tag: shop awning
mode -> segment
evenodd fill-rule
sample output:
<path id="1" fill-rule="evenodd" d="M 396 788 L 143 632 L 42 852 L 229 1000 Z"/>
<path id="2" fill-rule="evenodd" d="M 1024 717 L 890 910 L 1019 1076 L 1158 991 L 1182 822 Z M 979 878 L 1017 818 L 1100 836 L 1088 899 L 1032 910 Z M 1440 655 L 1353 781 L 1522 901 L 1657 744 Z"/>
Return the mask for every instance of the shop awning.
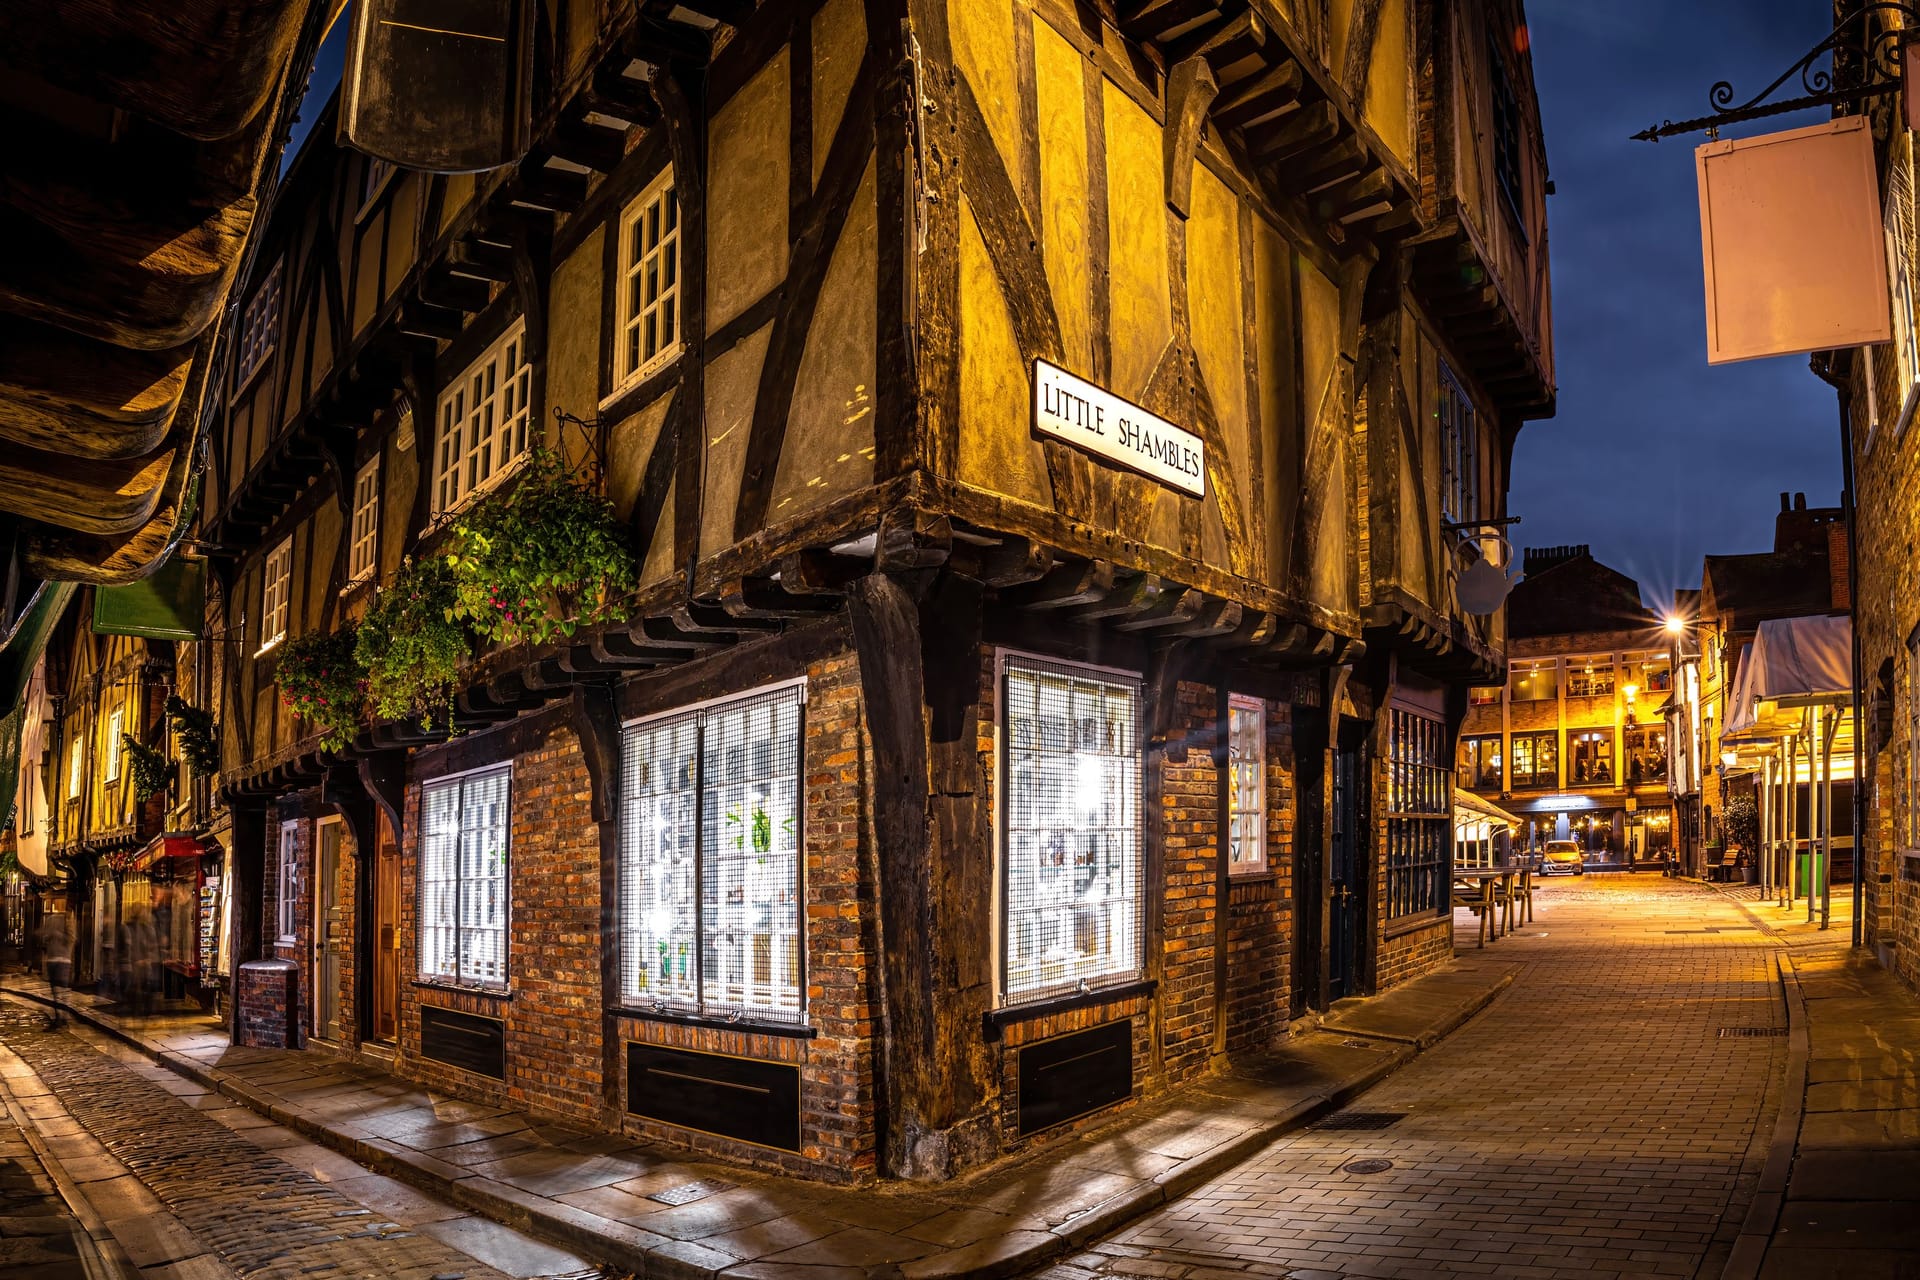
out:
<path id="1" fill-rule="evenodd" d="M 207 850 L 197 837 L 181 833 L 163 833 L 152 840 L 136 855 L 129 868 L 136 872 L 147 872 L 153 870 L 159 863 L 183 859 L 188 860 L 197 859 Z"/>
<path id="2" fill-rule="evenodd" d="M 1453 800 L 1456 826 L 1460 823 L 1464 812 L 1511 826 L 1518 824 L 1519 819 L 1499 806 L 1469 791 L 1456 787 L 1453 793 Z"/>
<path id="3" fill-rule="evenodd" d="M 1738 670 L 1721 740 L 1731 745 L 1767 742 L 1803 731 L 1808 707 L 1837 707 L 1844 713 L 1840 733 L 1850 741 L 1853 686 L 1851 623 L 1847 616 L 1818 616 L 1763 621 Z"/>

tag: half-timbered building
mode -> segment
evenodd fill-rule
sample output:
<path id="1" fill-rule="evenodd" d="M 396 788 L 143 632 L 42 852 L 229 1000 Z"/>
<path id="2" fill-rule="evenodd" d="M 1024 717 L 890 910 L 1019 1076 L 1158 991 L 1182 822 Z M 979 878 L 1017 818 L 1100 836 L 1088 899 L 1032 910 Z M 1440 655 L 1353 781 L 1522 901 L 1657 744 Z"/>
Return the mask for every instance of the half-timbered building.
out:
<path id="1" fill-rule="evenodd" d="M 822 1178 L 949 1177 L 1201 1076 L 1343 996 L 1381 991 L 1450 955 L 1451 763 L 1469 686 L 1503 678 L 1502 623 L 1459 608 L 1455 580 L 1495 539 L 1515 432 L 1553 406 L 1542 148 L 1520 5 L 1417 0 L 1207 0 L 1071 6 L 1054 0 L 728 0 L 632 5 L 538 4 L 531 151 L 518 165 L 469 177 L 395 171 L 316 136 L 292 166 L 240 299 L 208 469 L 202 533 L 220 567 L 209 631 L 231 638 L 219 680 L 236 962 L 271 960 L 293 1041 L 370 1059 L 445 1091 Z M 289 640 L 352 621 L 407 562 L 442 554 L 447 521 L 509 489 L 542 441 L 605 489 L 641 568 L 617 616 L 552 642 L 468 654 L 449 717 L 369 721 L 331 749 L 283 703 L 275 673 Z M 242 984 L 236 1027 L 256 1033 L 277 1007 Z"/>

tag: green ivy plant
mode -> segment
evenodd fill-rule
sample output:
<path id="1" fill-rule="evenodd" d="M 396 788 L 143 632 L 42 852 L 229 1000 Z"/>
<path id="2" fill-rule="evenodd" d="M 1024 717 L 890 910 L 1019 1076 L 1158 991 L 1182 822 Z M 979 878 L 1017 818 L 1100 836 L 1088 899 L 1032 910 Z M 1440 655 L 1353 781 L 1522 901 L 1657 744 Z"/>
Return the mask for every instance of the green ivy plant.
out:
<path id="1" fill-rule="evenodd" d="M 182 753 L 193 773 L 198 776 L 212 776 L 218 773 L 220 762 L 220 750 L 215 718 L 212 713 L 195 707 L 176 694 L 167 697 L 166 711 Z"/>
<path id="2" fill-rule="evenodd" d="M 350 625 L 334 631 L 314 631 L 286 642 L 280 655 L 276 678 L 283 703 L 298 713 L 320 732 L 323 746 L 336 751 L 354 740 L 364 718 L 367 678 L 356 649 L 356 630 Z"/>
<path id="3" fill-rule="evenodd" d="M 481 639 L 505 644 L 540 643 L 573 635 L 578 628 L 614 618 L 617 602 L 637 585 L 638 563 L 609 499 L 576 481 L 555 450 L 536 446 L 517 484 L 480 502 L 453 524 L 445 560 L 453 581 L 452 617 L 466 621 Z"/>
<path id="4" fill-rule="evenodd" d="M 134 795 L 137 801 L 144 803 L 167 788 L 173 777 L 173 762 L 161 751 L 143 744 L 130 734 L 122 733 L 123 752 L 131 767 L 131 776 Z"/>
<path id="5" fill-rule="evenodd" d="M 359 624 L 356 653 L 366 679 L 366 691 L 373 713 L 383 719 L 418 718 L 424 726 L 447 720 L 460 667 L 470 648 L 467 632 L 455 616 L 457 593 L 453 570 L 444 557 L 432 556 L 419 560 L 407 559 L 393 582 L 378 592 Z"/>

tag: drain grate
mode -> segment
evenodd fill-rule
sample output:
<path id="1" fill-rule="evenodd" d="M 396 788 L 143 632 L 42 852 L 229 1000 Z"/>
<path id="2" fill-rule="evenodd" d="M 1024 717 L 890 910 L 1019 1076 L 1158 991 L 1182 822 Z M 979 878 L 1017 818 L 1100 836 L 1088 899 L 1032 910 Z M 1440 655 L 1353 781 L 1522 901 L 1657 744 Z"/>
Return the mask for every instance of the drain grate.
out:
<path id="1" fill-rule="evenodd" d="M 1374 1131 L 1386 1129 L 1404 1118 L 1406 1113 L 1351 1111 L 1340 1111 L 1327 1115 L 1309 1126 L 1312 1130 L 1332 1131 Z"/>
<path id="2" fill-rule="evenodd" d="M 715 1179 L 707 1179 L 678 1185 L 650 1194 L 645 1198 L 670 1206 L 684 1205 L 732 1188 L 735 1184 Z"/>
<path id="3" fill-rule="evenodd" d="M 1393 1161 L 1385 1159 L 1371 1158 L 1352 1161 L 1340 1167 L 1343 1171 L 1354 1174 L 1373 1174 L 1387 1171 L 1393 1168 Z"/>
<path id="4" fill-rule="evenodd" d="M 1718 1032 L 1719 1038 L 1756 1038 L 1783 1037 L 1788 1035 L 1788 1028 L 1779 1026 L 1758 1027 L 1754 1026 L 1722 1026 Z"/>

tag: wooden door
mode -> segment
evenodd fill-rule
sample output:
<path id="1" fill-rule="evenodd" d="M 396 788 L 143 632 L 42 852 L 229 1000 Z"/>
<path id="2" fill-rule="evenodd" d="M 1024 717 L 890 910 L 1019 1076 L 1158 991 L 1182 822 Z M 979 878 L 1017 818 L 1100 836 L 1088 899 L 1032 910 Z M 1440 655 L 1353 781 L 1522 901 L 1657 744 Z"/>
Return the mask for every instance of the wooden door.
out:
<path id="1" fill-rule="evenodd" d="M 337 817 L 319 822 L 315 914 L 316 978 L 313 1023 L 317 1037 L 338 1043 L 341 1032 L 341 995 L 347 943 L 347 909 L 341 900 L 341 857 L 343 824 Z"/>
<path id="2" fill-rule="evenodd" d="M 391 1043 L 397 1035 L 397 1010 L 399 986 L 399 912 L 400 891 L 399 851 L 388 823 L 383 816 L 378 820 L 379 836 L 373 880 L 373 974 L 371 1040 Z"/>

